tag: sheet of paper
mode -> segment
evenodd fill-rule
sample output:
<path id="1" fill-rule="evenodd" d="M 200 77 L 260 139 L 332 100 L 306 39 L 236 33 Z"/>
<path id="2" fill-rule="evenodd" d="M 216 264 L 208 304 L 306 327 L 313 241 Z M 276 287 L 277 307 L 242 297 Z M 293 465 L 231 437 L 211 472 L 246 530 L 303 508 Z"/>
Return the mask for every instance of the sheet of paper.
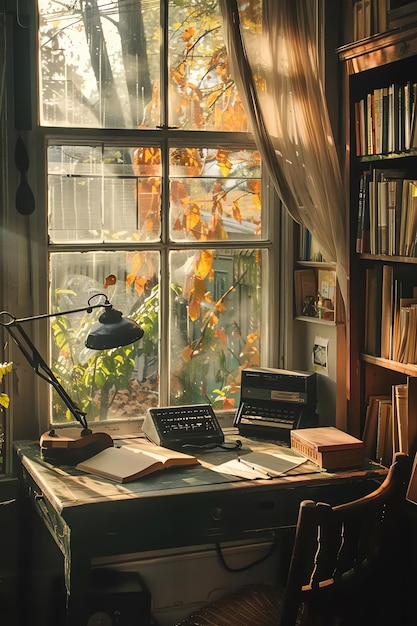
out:
<path id="1" fill-rule="evenodd" d="M 239 477 L 245 479 L 270 479 L 271 477 L 264 471 L 260 471 L 238 461 L 238 459 L 234 459 L 217 466 L 211 466 L 211 469 L 215 471 L 220 473 Z"/>

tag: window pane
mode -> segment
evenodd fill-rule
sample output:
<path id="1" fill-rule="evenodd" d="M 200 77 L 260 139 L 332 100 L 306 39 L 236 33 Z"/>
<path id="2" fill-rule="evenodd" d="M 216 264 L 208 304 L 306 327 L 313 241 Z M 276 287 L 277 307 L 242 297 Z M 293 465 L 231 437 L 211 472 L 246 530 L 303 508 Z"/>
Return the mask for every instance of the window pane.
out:
<path id="1" fill-rule="evenodd" d="M 40 121 L 43 126 L 94 128 L 154 128 L 164 125 L 190 130 L 248 131 L 248 122 L 236 89 L 229 73 L 227 57 L 225 50 L 218 3 L 199 0 L 189 3 L 170 1 L 168 5 L 167 72 L 168 120 L 161 113 L 161 37 L 160 1 L 156 0 L 127 0 L 111 3 L 106 0 L 38 0 L 39 14 L 39 75 Z"/>
<path id="2" fill-rule="evenodd" d="M 171 382 L 170 403 L 176 405 L 211 402 L 216 409 L 229 409 L 237 407 L 240 395 L 240 374 L 242 368 L 260 364 L 259 341 L 261 329 L 261 252 L 257 250 L 228 250 L 175 251 L 170 254 L 171 294 Z"/>
<path id="3" fill-rule="evenodd" d="M 136 151 L 123 147 L 105 146 L 101 144 L 94 146 L 70 146 L 56 145 L 48 147 L 48 186 L 49 232 L 50 240 L 55 243 L 74 242 L 97 242 L 155 240 L 159 238 L 160 192 L 160 165 L 148 171 L 137 166 L 135 159 Z M 149 147 L 141 149 L 153 153 L 160 151 L 156 148 Z"/>
<path id="4" fill-rule="evenodd" d="M 205 0 L 197 0 L 191 3 L 181 3 L 171 0 L 169 4 L 169 84 L 168 97 L 169 125 L 192 130 L 248 131 L 248 122 L 239 97 L 228 70 L 227 56 L 225 50 L 218 3 Z"/>
<path id="5" fill-rule="evenodd" d="M 261 169 L 260 156 L 257 151 L 212 149 L 199 150 L 195 148 L 176 148 L 170 150 L 170 177 L 171 219 L 171 238 L 176 241 L 191 239 L 202 241 L 209 240 L 254 240 L 261 235 L 266 236 L 261 227 L 262 212 L 261 207 Z"/>
<path id="6" fill-rule="evenodd" d="M 38 0 L 39 14 L 40 58 L 40 110 L 41 124 L 49 126 L 69 126 L 99 128 L 138 128 L 142 122 L 145 104 L 151 100 L 152 88 L 159 78 L 160 32 L 159 0 L 127 0 L 115 3 L 104 0 Z"/>
<path id="7" fill-rule="evenodd" d="M 145 331 L 144 338 L 132 345 L 108 351 L 98 352 L 86 348 L 84 344 L 90 328 L 102 310 L 94 310 L 92 314 L 80 313 L 56 317 L 51 324 L 51 339 L 52 369 L 70 396 L 82 410 L 87 411 L 87 419 L 91 422 L 98 419 L 116 419 L 142 415 L 148 406 L 157 406 L 159 401 L 158 384 L 159 298 L 158 288 L 159 258 L 156 252 L 148 252 L 145 258 L 141 253 L 127 252 L 94 252 L 88 253 L 52 253 L 50 257 L 51 273 L 51 311 L 65 311 L 85 307 L 93 294 L 104 292 L 116 309 L 121 310 L 125 316 L 135 320 Z M 63 422 L 70 417 L 54 392 L 52 413 L 54 422 Z M 147 281 L 140 280 L 146 271 L 149 277 Z"/>

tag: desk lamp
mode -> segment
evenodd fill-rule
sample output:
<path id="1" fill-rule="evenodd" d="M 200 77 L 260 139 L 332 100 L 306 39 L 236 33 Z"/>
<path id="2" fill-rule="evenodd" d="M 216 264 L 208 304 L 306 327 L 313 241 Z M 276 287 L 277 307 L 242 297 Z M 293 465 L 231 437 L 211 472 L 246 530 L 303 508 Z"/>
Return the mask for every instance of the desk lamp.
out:
<path id="1" fill-rule="evenodd" d="M 56 391 L 68 409 L 82 427 L 80 437 L 71 437 L 57 434 L 53 429 L 41 435 L 40 440 L 40 446 L 44 455 L 52 460 L 64 462 L 77 462 L 113 445 L 112 437 L 106 433 L 92 432 L 87 423 L 86 414 L 74 402 L 65 390 L 32 342 L 22 326 L 26 322 L 44 319 L 81 312 L 91 313 L 93 309 L 104 308 L 104 312 L 99 317 L 98 321 L 93 325 L 85 343 L 86 347 L 95 350 L 105 350 L 131 344 L 143 337 L 144 331 L 132 320 L 123 317 L 121 312 L 115 309 L 104 293 L 96 293 L 88 299 L 88 306 L 71 310 L 17 319 L 10 313 L 6 311 L 0 312 L 0 325 L 6 328 L 8 332 L 34 370 L 36 374 L 49 383 Z M 92 304 L 93 299 L 103 296 L 104 302 Z M 8 321 L 1 321 L 5 316 Z"/>

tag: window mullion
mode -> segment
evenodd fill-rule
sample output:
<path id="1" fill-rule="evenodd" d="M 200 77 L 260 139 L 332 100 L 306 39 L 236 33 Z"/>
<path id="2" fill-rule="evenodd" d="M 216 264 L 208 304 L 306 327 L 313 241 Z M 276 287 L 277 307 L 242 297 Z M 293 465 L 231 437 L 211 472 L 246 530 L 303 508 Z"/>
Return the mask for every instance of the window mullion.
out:
<path id="1" fill-rule="evenodd" d="M 163 128 L 166 128 L 168 124 L 168 60 L 169 44 L 168 37 L 169 39 L 168 24 L 168 2 L 161 0 L 160 5 L 161 37 L 161 43 L 160 56 L 161 60 L 160 69 L 160 81 L 161 85 L 160 92 L 160 123 Z"/>

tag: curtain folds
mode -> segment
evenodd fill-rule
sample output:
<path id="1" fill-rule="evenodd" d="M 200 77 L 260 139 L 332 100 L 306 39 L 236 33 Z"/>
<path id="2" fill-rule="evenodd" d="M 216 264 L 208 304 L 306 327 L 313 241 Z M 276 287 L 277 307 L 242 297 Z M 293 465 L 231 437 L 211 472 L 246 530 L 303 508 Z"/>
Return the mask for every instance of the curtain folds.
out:
<path id="1" fill-rule="evenodd" d="M 220 0 L 225 40 L 232 74 L 250 121 L 253 134 L 264 163 L 280 198 L 294 220 L 308 228 L 319 243 L 326 261 L 336 261 L 339 286 L 345 304 L 347 293 L 347 244 L 345 198 L 339 162 L 318 67 L 318 60 L 311 3 L 301 0 L 265 0 L 261 3 L 232 0 Z M 262 29 L 258 32 L 251 26 L 250 11 L 262 7 Z"/>

